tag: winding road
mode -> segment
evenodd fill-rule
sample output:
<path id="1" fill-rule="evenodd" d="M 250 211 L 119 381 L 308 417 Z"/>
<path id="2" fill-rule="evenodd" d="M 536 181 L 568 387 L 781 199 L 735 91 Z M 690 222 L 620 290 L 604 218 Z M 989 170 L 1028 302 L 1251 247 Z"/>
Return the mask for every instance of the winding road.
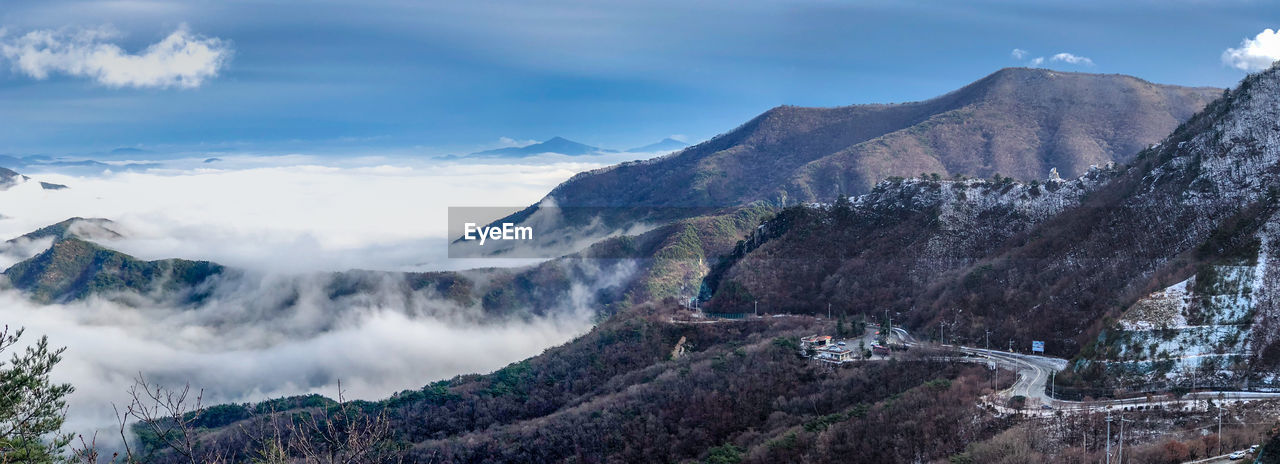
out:
<path id="1" fill-rule="evenodd" d="M 982 362 L 1004 368 L 1010 366 L 1017 371 L 1018 379 L 1011 387 L 995 394 L 1003 402 L 1015 396 L 1025 396 L 1028 410 L 1040 414 L 1052 414 L 1054 410 L 1085 410 L 1110 409 L 1133 405 L 1171 404 L 1210 399 L 1233 401 L 1246 401 L 1280 399 L 1280 392 L 1210 391 L 1189 393 L 1176 400 L 1166 400 L 1152 401 L 1146 398 L 1115 399 L 1086 402 L 1064 400 L 1051 398 L 1046 391 L 1049 382 L 1054 373 L 1066 369 L 1068 363 L 1066 359 L 1044 356 L 1031 355 L 956 345 L 940 345 L 945 349 L 952 349 L 964 354 L 975 362 Z M 910 346 L 921 345 L 908 332 L 900 328 L 893 328 L 894 334 L 904 343 Z M 1052 410 L 1041 409 L 1043 405 L 1048 405 Z"/>

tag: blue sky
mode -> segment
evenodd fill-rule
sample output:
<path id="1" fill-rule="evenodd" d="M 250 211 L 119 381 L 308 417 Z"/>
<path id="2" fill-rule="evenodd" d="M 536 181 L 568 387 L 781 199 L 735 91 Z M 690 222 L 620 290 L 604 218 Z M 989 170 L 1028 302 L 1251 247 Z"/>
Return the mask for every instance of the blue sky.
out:
<path id="1" fill-rule="evenodd" d="M 139 147 L 161 153 L 239 151 L 263 153 L 408 154 L 462 153 L 558 135 L 599 146 L 627 149 L 679 133 L 694 142 L 728 130 L 768 108 L 782 104 L 821 106 L 925 99 L 949 91 L 1003 67 L 1028 65 L 1038 56 L 1046 67 L 1076 71 L 1130 74 L 1160 83 L 1231 86 L 1246 73 L 1224 62 L 1223 52 L 1280 24 L 1280 6 L 1268 2 L 1118 1 L 935 1 L 445 1 L 370 0 L 361 2 L 196 0 L 180 2 L 6 0 L 0 10 L 0 66 L 0 154 L 98 154 L 119 147 Z M 216 60 L 194 65 L 155 62 L 155 73 L 135 72 L 126 61 L 168 38 L 216 55 Z M 31 34 L 46 34 L 67 53 L 57 62 L 22 62 L 51 47 Z M 101 65 L 78 62 L 85 50 L 102 52 L 109 52 Z M 1054 60 L 1060 52 L 1088 58 L 1090 63 Z M 1010 55 L 1014 48 L 1028 52 L 1021 60 Z"/>

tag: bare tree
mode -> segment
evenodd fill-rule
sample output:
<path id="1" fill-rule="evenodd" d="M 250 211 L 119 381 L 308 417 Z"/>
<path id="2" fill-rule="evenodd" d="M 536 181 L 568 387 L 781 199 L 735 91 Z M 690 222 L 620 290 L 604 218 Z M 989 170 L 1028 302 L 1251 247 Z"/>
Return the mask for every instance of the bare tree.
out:
<path id="1" fill-rule="evenodd" d="M 339 381 L 337 405 L 292 414 L 269 411 L 263 421 L 257 421 L 260 427 L 257 433 L 248 434 L 256 445 L 258 462 L 271 463 L 286 462 L 294 458 L 308 464 L 354 464 L 396 462 L 400 461 L 397 451 L 391 448 L 391 426 L 384 410 L 374 414 L 367 413 L 345 398 L 345 393 Z"/>
<path id="2" fill-rule="evenodd" d="M 139 374 L 128 391 L 131 402 L 122 410 L 116 408 L 123 453 L 115 452 L 107 462 L 132 464 L 151 460 L 154 456 L 140 457 L 131 447 L 128 435 L 131 423 L 135 425 L 134 431 L 151 437 L 162 445 L 161 449 L 152 451 L 170 452 L 179 457 L 178 461 L 193 464 L 218 464 L 230 462 L 225 453 L 219 452 L 216 447 L 201 441 L 196 427 L 206 409 L 203 403 L 203 390 L 193 393 L 189 385 L 185 385 L 180 389 L 172 389 L 156 384 L 149 383 L 143 375 Z M 72 454 L 75 461 L 86 463 L 99 463 L 102 458 L 96 434 L 87 439 L 81 434 L 78 446 L 73 447 Z"/>
<path id="3" fill-rule="evenodd" d="M 243 460 L 265 464 L 281 464 L 299 462 L 310 464 L 355 464 L 400 462 L 399 451 L 391 446 L 391 424 L 384 410 L 372 415 L 347 399 L 339 383 L 337 404 L 290 411 L 277 412 L 273 405 L 266 412 L 242 421 L 238 427 L 214 431 L 201 430 L 200 423 L 207 410 L 203 403 L 203 390 L 193 391 L 189 385 L 174 390 L 150 383 L 140 374 L 129 391 L 130 404 L 122 410 L 117 409 L 120 436 L 124 449 L 107 459 L 101 454 L 96 435 L 87 438 L 80 436 L 78 445 L 72 448 L 74 461 L 87 464 L 108 463 L 132 464 L 151 461 L 218 464 Z M 146 437 L 144 451 L 133 450 L 127 433 L 131 430 Z M 239 434 L 240 439 L 231 438 L 222 443 L 215 441 L 220 434 Z"/>
<path id="4" fill-rule="evenodd" d="M 168 448 L 182 457 L 183 461 L 193 464 L 205 463 L 212 464 L 226 462 L 225 457 L 211 451 L 214 447 L 203 447 L 197 434 L 196 427 L 205 411 L 202 388 L 193 396 L 189 383 L 180 389 L 171 389 L 147 382 L 140 373 L 129 391 L 131 402 L 124 414 L 137 420 L 144 430 L 151 434 Z"/>

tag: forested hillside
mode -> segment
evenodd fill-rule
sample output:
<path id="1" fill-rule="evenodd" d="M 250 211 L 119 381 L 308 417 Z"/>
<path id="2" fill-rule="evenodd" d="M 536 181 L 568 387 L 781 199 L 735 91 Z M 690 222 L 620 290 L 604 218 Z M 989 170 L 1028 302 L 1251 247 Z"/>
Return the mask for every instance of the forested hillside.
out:
<path id="1" fill-rule="evenodd" d="M 1157 85 L 1128 76 L 1067 73 L 1041 69 L 1012 68 L 996 72 L 956 91 L 926 101 L 896 104 L 857 105 L 832 108 L 777 107 L 766 112 L 735 129 L 700 144 L 661 158 L 622 164 L 575 176 L 550 192 L 540 205 L 598 208 L 580 217 L 568 218 L 581 227 L 594 220 L 619 230 L 643 222 L 663 222 L 692 215 L 686 208 L 740 206 L 759 201 L 781 206 L 814 201 L 829 201 L 838 195 L 866 193 L 884 178 L 932 173 L 986 177 L 998 174 L 1025 181 L 1047 178 L 1054 167 L 1066 177 L 1082 176 L 1091 165 L 1131 161 L 1139 151 L 1162 138 L 1223 91 L 1219 89 Z M 540 206 L 535 205 L 511 218 L 522 222 Z"/>
<path id="2" fill-rule="evenodd" d="M 1280 100 L 1280 72 L 1274 69 L 1248 77 L 1241 86 L 1213 103 L 1155 147 L 1141 152 L 1131 165 L 1098 168 L 1075 180 L 1022 183 L 1005 178 L 986 180 L 945 180 L 940 177 L 887 181 L 866 195 L 824 207 L 795 207 L 785 211 L 742 244 L 733 261 L 716 270 L 711 281 L 717 288 L 714 304 L 726 311 L 759 300 L 762 308 L 782 312 L 819 312 L 829 303 L 848 313 L 878 314 L 888 311 L 904 324 L 928 334 L 941 330 L 973 345 L 985 338 L 1027 347 L 1032 340 L 1046 340 L 1051 353 L 1115 359 L 1119 351 L 1095 352 L 1094 339 L 1103 329 L 1111 329 L 1127 308 L 1151 293 L 1198 275 L 1201 282 L 1222 282 L 1223 290 L 1202 289 L 1202 293 L 1227 297 L 1223 316 L 1203 315 L 1191 323 L 1206 324 L 1216 318 L 1234 328 L 1229 342 L 1213 343 L 1248 360 L 1247 367 L 1219 366 L 1238 373 L 1251 372 L 1252 381 L 1274 381 L 1276 340 L 1272 246 L 1280 166 Z M 1249 267 L 1243 277 L 1224 281 L 1213 276 L 1235 271 L 1231 266 Z M 1159 355 L 1143 342 L 1139 348 L 1153 358 Z"/>

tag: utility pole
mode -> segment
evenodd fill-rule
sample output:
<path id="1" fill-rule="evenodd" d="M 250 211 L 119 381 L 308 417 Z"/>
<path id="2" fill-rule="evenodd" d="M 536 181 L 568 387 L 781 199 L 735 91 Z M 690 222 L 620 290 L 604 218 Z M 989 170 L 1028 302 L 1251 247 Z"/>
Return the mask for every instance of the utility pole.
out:
<path id="1" fill-rule="evenodd" d="M 1092 409 L 1088 408 L 1086 412 L 1086 416 L 1089 421 L 1088 427 L 1082 427 L 1082 447 L 1087 454 L 1088 448 L 1087 437 L 1089 429 L 1092 427 L 1093 423 Z M 1088 407 L 1087 402 L 1085 407 Z"/>
<path id="2" fill-rule="evenodd" d="M 1111 455 L 1110 428 L 1112 420 L 1111 413 L 1109 407 L 1108 409 L 1106 420 L 1107 427 L 1106 432 L 1106 463 L 1109 464 L 1111 463 Z"/>
<path id="3" fill-rule="evenodd" d="M 985 330 L 986 338 L 986 348 L 989 352 L 990 348 L 990 339 L 989 341 L 990 330 L 988 329 L 983 329 Z"/>
<path id="4" fill-rule="evenodd" d="M 758 309 L 758 301 L 757 299 L 754 303 L 754 314 L 757 318 L 759 316 Z"/>
<path id="5" fill-rule="evenodd" d="M 1221 431 L 1222 427 L 1222 412 L 1220 404 L 1218 410 L 1218 433 L 1217 435 L 1219 448 L 1218 453 L 1220 456 L 1222 453 Z"/>
<path id="6" fill-rule="evenodd" d="M 1124 416 L 1122 414 L 1119 419 L 1120 423 L 1120 428 L 1118 460 L 1119 464 L 1123 464 L 1124 460 L 1123 459 L 1124 433 L 1124 423 L 1128 421 L 1122 417 Z"/>
<path id="7" fill-rule="evenodd" d="M 1054 399 L 1056 395 L 1056 382 L 1055 384 L 1056 376 L 1056 370 L 1051 372 L 1051 381 L 1050 385 L 1051 387 L 1050 400 Z"/>

